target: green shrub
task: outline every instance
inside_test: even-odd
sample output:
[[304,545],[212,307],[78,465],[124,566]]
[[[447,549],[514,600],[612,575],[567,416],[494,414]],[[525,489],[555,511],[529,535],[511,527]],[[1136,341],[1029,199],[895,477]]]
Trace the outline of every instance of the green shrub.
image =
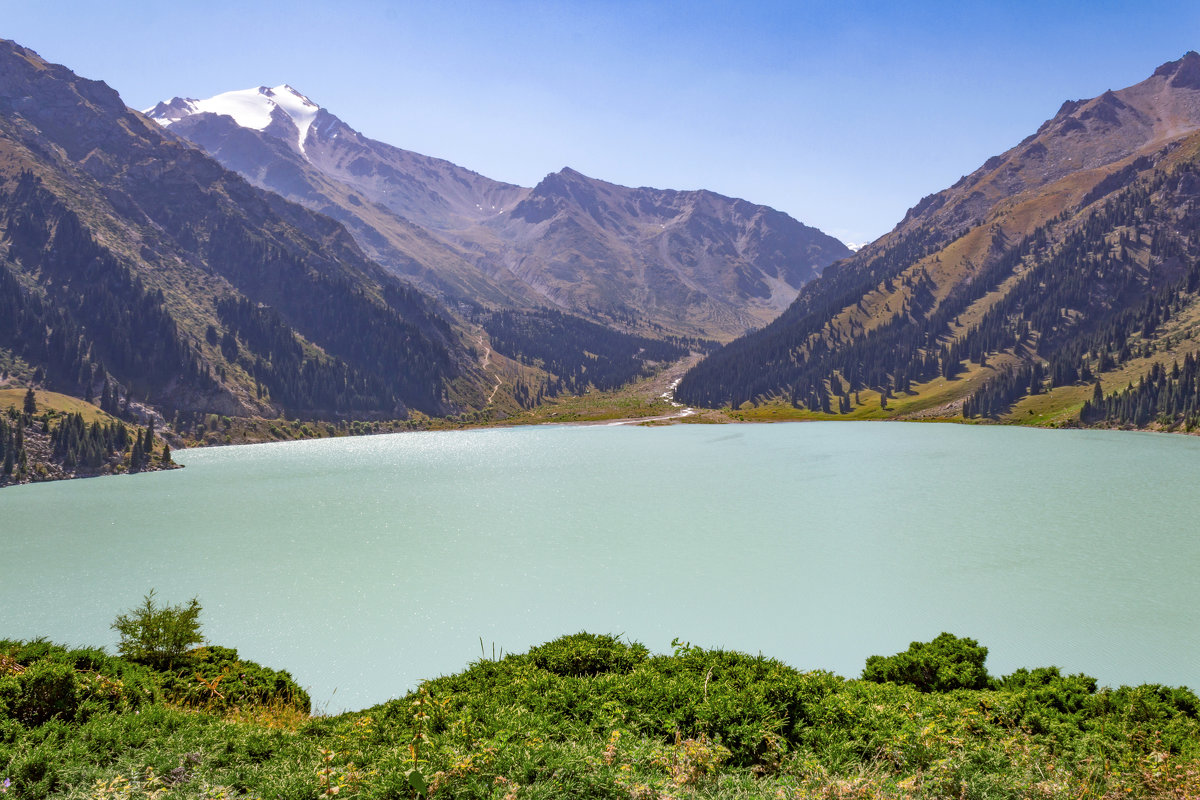
[[622,674],[630,672],[648,658],[648,650],[641,643],[627,644],[610,635],[598,635],[581,632],[576,634],[564,636],[531,650],[529,656],[533,663],[540,668],[559,676],[592,676],[610,672]]
[[0,675],[0,720],[15,718],[15,706],[21,693],[21,686],[17,676],[13,674]]
[[13,759],[7,770],[8,777],[15,787],[15,796],[24,800],[39,800],[53,796],[60,787],[60,779],[55,756],[45,748],[41,748],[23,754]]
[[667,743],[678,735],[687,739],[710,738],[729,750],[731,765],[748,766],[773,761],[806,717],[811,706],[832,689],[826,673],[804,674],[774,659],[737,652],[686,646],[672,656],[657,656],[647,661],[646,679],[637,685],[637,696],[622,693],[621,702],[637,710],[638,730]]
[[998,681],[1000,688],[1016,695],[1025,703],[1065,714],[1073,714],[1087,707],[1090,698],[1097,691],[1097,682],[1094,678],[1082,674],[1063,676],[1057,667],[1044,667],[1031,670],[1022,668]]
[[[147,668],[110,656],[97,649],[70,650],[41,640],[26,642],[0,640],[0,716],[36,724],[45,714],[36,711],[56,691],[62,700],[71,693],[69,683],[75,686],[75,700],[69,703],[75,711],[70,715],[57,715],[68,720],[73,716],[87,716],[94,712],[134,710],[155,701],[160,693],[153,672]],[[56,689],[50,680],[50,674],[57,675],[62,682]],[[74,675],[73,681],[66,681],[67,674]]]
[[18,692],[8,703],[13,717],[27,726],[41,725],[54,718],[71,721],[74,717],[82,695],[82,686],[76,671],[68,665],[45,660],[37,662],[17,676]]
[[192,598],[187,605],[161,606],[154,601],[154,589],[145,596],[142,605],[118,616],[111,627],[120,634],[118,650],[122,656],[160,670],[170,670],[183,658],[189,649],[204,642],[199,620],[201,606],[196,598]]
[[[766,657],[683,645],[671,655],[645,657],[642,647],[579,633],[500,660],[480,660],[462,672],[428,681],[407,696],[363,711],[303,720],[293,714],[207,714],[215,688],[229,705],[276,701],[293,683],[286,673],[263,669],[226,648],[200,647],[170,672],[158,672],[97,651],[70,651],[42,642],[0,643],[0,784],[12,779],[6,798],[95,797],[417,797],[413,774],[431,797],[480,800],[499,798],[615,800],[635,798],[810,797],[1018,798],[1023,797],[1200,797],[1200,700],[1189,690],[1150,685],[1097,690],[1094,679],[1049,668],[1019,670],[983,690],[924,692],[906,683],[848,680],[823,672],[802,672]],[[23,694],[21,678],[41,661],[48,675],[70,666],[79,682],[74,720],[53,717],[40,726],[25,726],[4,712]],[[86,713],[117,686],[126,694],[141,675],[167,686],[166,697],[190,696],[189,709],[155,704],[136,713]],[[966,649],[983,659],[973,641],[949,639],[940,656]],[[927,657],[937,641],[916,648]]]
[[174,670],[161,673],[160,680],[165,694],[171,701],[190,706],[216,710],[275,705],[290,707],[306,713],[310,712],[311,698],[286,671],[273,670],[253,662],[240,659],[235,649],[215,646],[205,646],[189,652],[187,661]]
[[984,665],[988,650],[973,639],[957,637],[945,631],[929,643],[912,642],[908,650],[889,657],[875,655],[868,658],[862,676],[864,680],[881,683],[888,682],[910,685],[923,692],[944,692],[959,689],[983,689],[988,687],[990,680]]

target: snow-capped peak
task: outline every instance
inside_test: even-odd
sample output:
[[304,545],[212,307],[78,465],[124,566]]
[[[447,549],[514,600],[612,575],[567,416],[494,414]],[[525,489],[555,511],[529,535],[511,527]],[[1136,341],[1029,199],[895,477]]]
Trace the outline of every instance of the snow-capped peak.
[[290,117],[298,131],[298,146],[301,153],[305,152],[304,144],[308,131],[320,108],[305,96],[287,84],[271,88],[261,86],[257,88],[227,92],[204,100],[175,98],[145,111],[148,116],[165,126],[196,113],[211,113],[230,116],[239,126],[262,131],[270,125],[276,108],[280,109]]

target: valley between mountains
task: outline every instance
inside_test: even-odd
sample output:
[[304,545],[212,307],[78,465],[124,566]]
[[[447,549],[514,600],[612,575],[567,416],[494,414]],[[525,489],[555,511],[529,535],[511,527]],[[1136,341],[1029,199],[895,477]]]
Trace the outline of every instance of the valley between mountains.
[[[1183,4],[1087,7],[780,3],[177,4],[8,8],[6,28],[44,51],[0,38],[0,640],[0,800],[760,800],[1198,800],[1200,792],[1200,589],[1200,495],[1193,489],[1200,439],[1118,432],[1200,433],[1200,52],[1183,52],[1200,14]],[[943,186],[899,215],[894,186]],[[955,425],[833,425],[834,421],[924,421]]]
[[[38,417],[12,409],[8,427],[47,435],[84,407],[90,422],[152,428],[173,446],[476,425],[673,417],[673,400],[698,410],[683,422],[806,419],[920,419],[1190,431],[1200,425],[1200,210],[1200,54],[1166,63],[1137,85],[1065,104],[1036,131],[944,190],[918,201],[890,233],[857,251],[777,210],[710,192],[623,187],[563,167],[530,188],[495,181],[457,165],[370,139],[290,85],[231,91],[206,99],[171,98],[141,113],[125,107],[117,93],[10,41],[0,43],[0,390],[37,390]],[[16,457],[4,483],[73,472],[66,464],[38,472]],[[104,458],[114,472],[129,468],[131,452],[107,452]]]

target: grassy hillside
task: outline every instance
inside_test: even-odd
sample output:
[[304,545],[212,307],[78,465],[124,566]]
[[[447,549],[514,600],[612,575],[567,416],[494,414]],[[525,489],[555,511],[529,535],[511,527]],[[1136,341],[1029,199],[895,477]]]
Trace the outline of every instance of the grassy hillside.
[[1188,798],[1200,793],[1200,700],[1189,690],[1154,686],[1100,688],[1086,675],[1064,676],[1055,668],[1023,670],[1002,678],[986,675],[986,647],[946,634],[894,656],[869,658],[862,680],[802,671],[769,658],[679,644],[666,656],[612,637],[582,633],[564,637],[522,654],[477,661],[461,673],[429,681],[404,697],[358,712],[332,717],[303,713],[307,700],[288,676],[239,659],[235,651],[203,647],[170,666],[155,669],[94,650],[70,651],[43,643],[0,642],[0,785],[14,798],[320,798],[753,798]]
[[[93,422],[109,423],[117,420],[97,406],[81,399],[60,393],[34,389],[35,402],[39,410],[63,415],[72,414],[80,414],[85,422],[89,424]],[[27,390],[23,388],[0,388],[0,410],[6,410],[10,408],[21,409]]]
[[[826,323],[810,318],[818,332],[783,341],[789,329],[783,317],[774,338],[776,373],[757,371],[752,359],[733,362],[747,374],[743,383],[731,371],[732,385],[759,386],[758,391],[741,392],[727,409],[741,419],[876,418],[969,420],[1048,425],[1092,424],[1165,430],[1192,429],[1197,425],[1195,391],[1186,375],[1181,383],[1174,367],[1196,357],[1200,317],[1200,266],[1193,224],[1196,154],[1179,147],[1156,168],[1127,176],[1130,183],[1074,213],[1062,212],[1028,232],[1000,228],[1017,213],[1008,207],[981,238],[982,226],[876,286]],[[1120,393],[1156,376],[1159,369],[1171,374],[1150,390]],[[946,284],[943,273],[948,265],[972,278],[966,283]],[[680,384],[680,396],[688,398],[697,370]],[[1104,404],[1094,402],[1097,382]],[[1014,385],[999,392],[1004,380]],[[706,361],[698,370],[714,368]]]

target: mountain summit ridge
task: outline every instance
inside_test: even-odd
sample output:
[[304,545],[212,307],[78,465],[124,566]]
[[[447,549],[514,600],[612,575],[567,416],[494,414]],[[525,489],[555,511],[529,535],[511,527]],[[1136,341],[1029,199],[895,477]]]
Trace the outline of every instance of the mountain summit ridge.
[[1161,64],[1150,77],[1171,77],[1173,86],[1192,88],[1200,88],[1200,54],[1195,50],[1189,50],[1179,59]]
[[893,233],[902,231],[914,224],[946,222],[957,226],[978,224],[998,201],[1031,190],[1036,190],[1078,171],[1105,167],[1121,160],[1152,151],[1200,127],[1200,53],[1190,51],[1179,59],[1162,64],[1146,80],[1119,90],[1110,89],[1093,98],[1065,101],[1054,115],[1012,149],[993,157],[949,188],[929,196],[908,211]]
[[[255,184],[343,221],[373,258],[449,302],[514,307],[550,306],[614,326],[724,339],[769,322],[824,267],[851,252],[839,241],[776,210],[704,190],[682,191],[625,187],[591,178],[568,166],[547,175],[532,189],[496,181],[442,159],[432,158],[368,138],[319,105],[302,139],[293,126],[277,118],[265,125],[262,107],[274,101],[264,93],[300,93],[285,84],[282,88],[239,90],[202,101],[175,98],[150,108],[147,115],[202,148]],[[245,125],[235,115],[246,97],[255,103],[256,115],[244,113]]]
[[257,130],[264,130],[273,125],[289,125],[295,129],[296,146],[301,155],[305,155],[305,143],[310,129],[321,108],[286,83],[273,88],[263,86],[253,89],[228,92],[203,100],[176,97],[167,102],[161,102],[143,113],[166,127],[196,113],[210,113],[231,117],[239,126]]

